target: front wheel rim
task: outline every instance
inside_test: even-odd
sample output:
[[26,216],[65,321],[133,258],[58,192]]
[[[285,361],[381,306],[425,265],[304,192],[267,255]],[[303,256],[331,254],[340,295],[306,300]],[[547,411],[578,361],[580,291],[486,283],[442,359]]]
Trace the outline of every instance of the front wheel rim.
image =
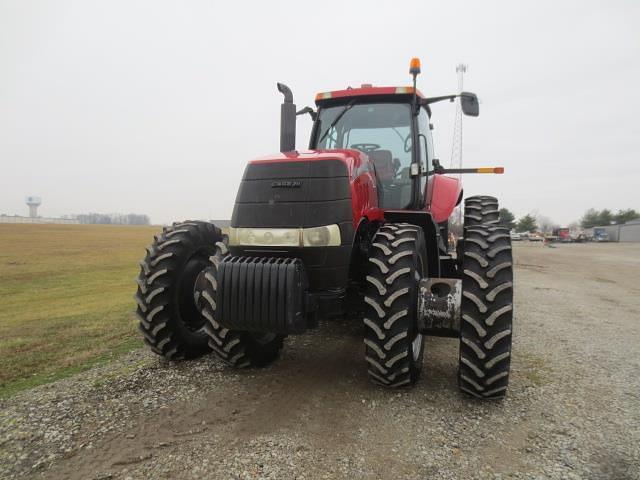
[[423,335],[419,333],[418,333],[412,343],[412,349],[413,357],[414,361],[418,361],[420,356],[421,350],[422,349]]
[[205,255],[199,252],[190,257],[184,267],[184,271],[191,271],[195,273],[194,277],[189,279],[182,278],[177,288],[178,314],[181,322],[186,329],[193,333],[198,333],[202,332],[206,322],[205,318],[200,315],[198,305],[196,292],[198,283],[208,263]]
[[262,333],[252,332],[251,335],[254,341],[259,344],[261,345],[265,345],[269,343],[275,339],[277,335],[276,334],[271,332]]
[[[416,325],[416,335],[412,342],[412,353],[414,362],[418,362],[422,348],[423,342],[423,336],[418,330]],[[416,289],[418,293],[417,297],[416,306],[416,323],[419,310],[420,299],[419,298],[420,293],[419,288],[419,283],[422,276],[422,258],[419,257],[419,261],[416,269],[414,273],[414,278],[416,282]]]

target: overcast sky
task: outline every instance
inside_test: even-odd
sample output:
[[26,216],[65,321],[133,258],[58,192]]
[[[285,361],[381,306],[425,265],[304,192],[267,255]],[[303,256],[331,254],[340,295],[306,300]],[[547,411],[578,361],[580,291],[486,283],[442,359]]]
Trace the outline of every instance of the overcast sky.
[[[520,2],[320,2],[106,1],[44,1],[0,0],[0,213],[26,213],[25,195],[43,196],[42,216],[90,212],[148,213],[156,224],[189,218],[229,218],[241,175],[248,159],[277,151],[281,95],[274,88],[278,80],[291,86],[297,106],[311,105],[316,92],[369,83],[377,85],[409,85],[408,62],[413,55],[423,60],[419,88],[429,96],[456,92],[455,64],[463,61],[469,65],[464,87],[481,98],[481,116],[464,120],[464,166],[505,166],[506,174],[465,176],[465,194],[494,194],[518,216],[537,211],[562,224],[578,219],[587,208],[640,208],[640,1]],[[436,155],[449,165],[454,107],[445,102],[434,107]],[[311,121],[299,118],[297,148],[306,148]]]

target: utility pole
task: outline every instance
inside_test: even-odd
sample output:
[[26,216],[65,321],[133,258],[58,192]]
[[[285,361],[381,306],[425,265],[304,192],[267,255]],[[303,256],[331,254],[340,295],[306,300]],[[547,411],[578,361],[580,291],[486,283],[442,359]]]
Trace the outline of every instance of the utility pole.
[[[463,135],[462,124],[462,112],[460,98],[457,101],[452,144],[450,164],[450,168],[462,168],[462,139]],[[463,90],[463,77],[467,70],[467,65],[461,63],[456,66],[456,70],[458,82],[458,89],[457,93],[460,94]]]
[[[459,98],[457,100],[451,153],[450,168],[462,168],[462,146],[463,134],[461,102]],[[467,70],[467,65],[461,63],[456,66],[456,71],[458,82],[458,89],[457,93],[460,94],[463,90],[463,77]],[[463,221],[462,214],[463,210],[462,205],[457,206],[458,212],[458,223],[462,229]],[[460,181],[461,179],[461,174],[457,174]]]

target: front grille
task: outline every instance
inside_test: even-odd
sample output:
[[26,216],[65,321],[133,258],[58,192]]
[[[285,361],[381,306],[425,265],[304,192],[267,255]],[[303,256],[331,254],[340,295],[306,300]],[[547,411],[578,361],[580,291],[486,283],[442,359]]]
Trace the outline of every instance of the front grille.
[[231,223],[235,227],[305,228],[333,224],[341,224],[341,234],[350,244],[352,237],[352,209],[347,165],[338,160],[323,160],[321,161],[301,161],[248,164],[237,195]]
[[232,255],[255,256],[271,256],[283,258],[298,258],[303,261],[312,290],[340,289],[346,287],[350,256],[354,233],[350,186],[347,166],[341,160],[317,160],[311,161],[272,162],[249,164],[246,169],[237,195],[231,222],[231,227],[282,228],[305,228],[335,224],[339,225],[342,243],[339,247],[274,248],[248,247],[231,247]]

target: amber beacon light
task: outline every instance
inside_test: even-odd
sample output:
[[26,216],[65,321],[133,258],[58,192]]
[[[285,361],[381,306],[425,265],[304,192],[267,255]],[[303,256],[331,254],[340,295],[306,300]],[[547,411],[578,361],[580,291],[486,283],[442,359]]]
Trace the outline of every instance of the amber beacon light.
[[416,57],[415,57],[411,59],[410,64],[410,74],[412,75],[416,75],[421,73],[421,66],[420,59]]

